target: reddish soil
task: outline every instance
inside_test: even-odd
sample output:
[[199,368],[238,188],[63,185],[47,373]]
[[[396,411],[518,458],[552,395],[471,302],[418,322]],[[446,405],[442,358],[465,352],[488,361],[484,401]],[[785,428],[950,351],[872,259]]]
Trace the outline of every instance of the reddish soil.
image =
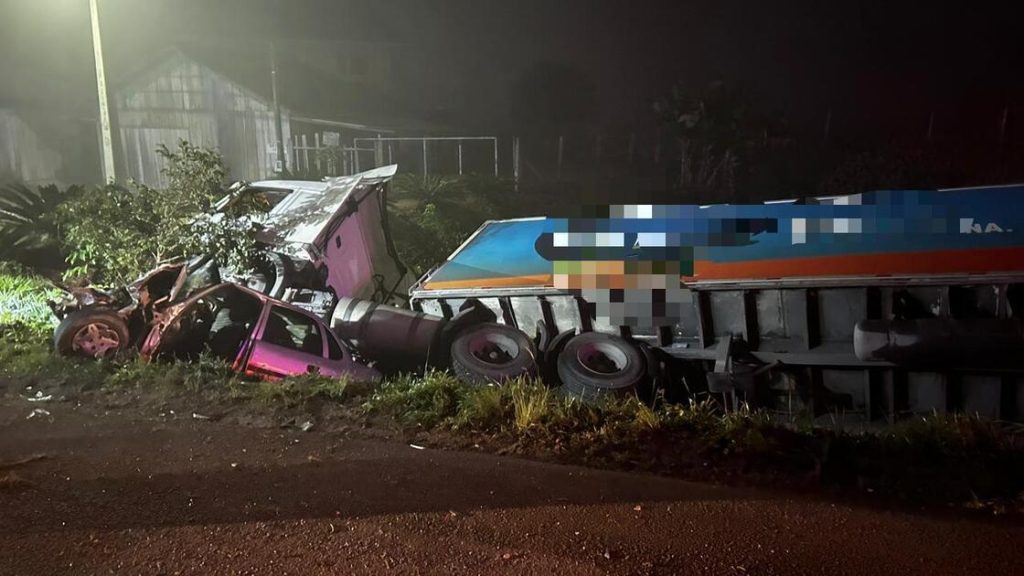
[[[14,480],[0,486],[0,575],[116,574],[796,574],[1020,574],[1024,527],[1015,522],[867,508],[788,493],[707,485],[645,475],[603,471],[499,457],[481,453],[418,449],[397,441],[316,429],[306,432],[193,419],[190,410],[173,415],[148,408],[101,408],[94,404],[50,403],[38,405],[10,396],[0,404],[0,474]],[[3,470],[4,464],[42,453],[47,458]],[[25,418],[36,407],[46,408],[52,415]]]

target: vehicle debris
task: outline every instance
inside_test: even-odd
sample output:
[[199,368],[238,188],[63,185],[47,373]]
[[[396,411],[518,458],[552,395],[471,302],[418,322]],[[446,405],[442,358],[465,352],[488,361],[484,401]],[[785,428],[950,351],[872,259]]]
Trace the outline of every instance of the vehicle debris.
[[50,412],[44,409],[38,408],[34,408],[25,419],[30,419],[34,418],[38,416],[51,416]]
[[42,391],[37,391],[35,395],[30,397],[22,396],[25,400],[31,402],[47,402],[53,399],[53,395],[49,394],[44,396]]
[[[89,306],[68,314],[57,328],[54,335],[55,349],[62,354],[101,358],[137,349],[144,358],[195,361],[206,353],[231,364],[236,372],[271,380],[315,371],[325,376],[346,376],[356,381],[372,382],[380,379],[379,373],[356,359],[336,337],[324,320],[288,303],[265,295],[235,283],[221,282],[215,261],[201,258],[161,270],[174,275],[173,282],[156,290],[150,282],[135,286],[135,292],[146,297],[132,297],[129,304],[117,310],[103,306]],[[150,281],[159,277],[168,280],[169,276],[149,275]]]
[[106,358],[137,349],[143,357],[193,360],[206,351],[230,363],[237,372],[268,379],[316,372],[326,376],[345,376],[357,381],[377,381],[380,373],[351,354],[333,333],[328,320],[339,295],[388,302],[407,288],[406,269],[398,258],[387,226],[386,203],[388,184],[398,167],[389,166],[354,175],[321,181],[269,181],[236,185],[214,209],[221,218],[232,217],[233,207],[255,194],[265,198],[268,211],[257,219],[262,227],[256,239],[268,265],[252,273],[223,269],[209,256],[165,262],[128,286],[113,290],[59,285],[65,296],[49,305],[61,323],[54,332],[55,350],[64,355]]

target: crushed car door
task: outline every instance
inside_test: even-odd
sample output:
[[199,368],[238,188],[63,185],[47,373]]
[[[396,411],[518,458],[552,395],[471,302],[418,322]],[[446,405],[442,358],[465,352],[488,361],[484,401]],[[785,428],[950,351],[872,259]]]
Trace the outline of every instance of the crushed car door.
[[375,379],[375,371],[356,362],[338,346],[321,322],[301,311],[268,302],[262,326],[257,330],[245,368],[246,374],[273,379],[306,373],[317,373],[327,376],[350,376],[360,380]]

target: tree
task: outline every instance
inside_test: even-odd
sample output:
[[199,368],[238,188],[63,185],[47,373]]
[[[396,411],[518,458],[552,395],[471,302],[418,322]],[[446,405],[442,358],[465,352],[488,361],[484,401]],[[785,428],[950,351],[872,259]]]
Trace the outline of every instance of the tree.
[[767,141],[768,123],[764,118],[756,114],[740,92],[720,82],[714,82],[696,92],[686,90],[680,85],[676,85],[668,96],[655,103],[655,110],[662,122],[679,141],[681,146],[680,185],[685,186],[735,191],[737,171],[744,159]]
[[223,195],[223,182],[226,172],[221,157],[214,151],[197,147],[183,140],[174,152],[161,145],[157,152],[167,161],[163,171],[169,182],[168,189],[156,189],[131,181],[125,186],[109,185],[84,194],[79,201],[66,202],[59,209],[59,219],[64,223],[70,268],[65,275],[74,278],[86,278],[103,283],[127,283],[165,259],[210,254],[220,262],[239,269],[249,269],[257,258],[253,223],[244,215],[233,217],[210,213],[215,201]]

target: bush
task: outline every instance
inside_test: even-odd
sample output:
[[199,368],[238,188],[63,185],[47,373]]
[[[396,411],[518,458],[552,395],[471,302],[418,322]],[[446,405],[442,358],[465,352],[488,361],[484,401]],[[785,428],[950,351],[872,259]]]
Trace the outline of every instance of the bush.
[[211,206],[221,196],[225,169],[218,153],[182,141],[175,152],[162,147],[159,151],[168,163],[163,171],[169,182],[168,189],[159,190],[131,181],[126,187],[109,185],[90,192],[87,202],[65,202],[59,209],[59,219],[66,231],[68,262],[73,266],[65,275],[74,278],[85,278],[104,283],[128,283],[165,259],[209,254],[222,263],[241,269],[249,268],[257,256],[253,224],[246,218],[221,218],[210,215]]
[[0,187],[0,260],[8,260],[39,269],[61,268],[63,259],[61,232],[57,217],[57,210],[60,204],[81,195],[82,190],[78,187],[71,187],[64,190],[52,185],[34,189],[22,184],[13,183]]
[[437,264],[442,262],[488,219],[511,218],[522,214],[523,206],[517,201],[512,182],[506,180],[479,176],[449,177],[401,174],[392,181],[389,206],[391,226],[397,248],[402,259],[417,275],[421,275]]

